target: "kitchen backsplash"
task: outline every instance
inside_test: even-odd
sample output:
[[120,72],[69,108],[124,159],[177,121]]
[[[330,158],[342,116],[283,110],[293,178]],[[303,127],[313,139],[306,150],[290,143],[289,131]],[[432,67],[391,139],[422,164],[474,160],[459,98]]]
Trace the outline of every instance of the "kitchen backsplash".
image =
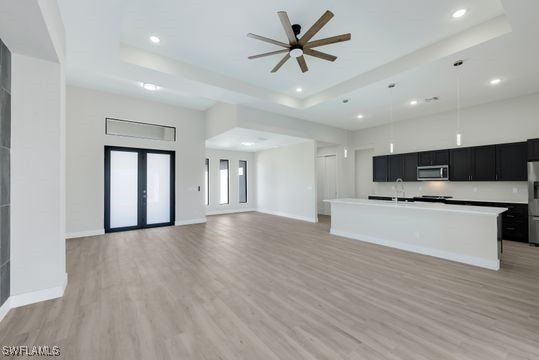
[[[442,195],[451,196],[455,199],[472,200],[499,201],[502,202],[527,202],[528,198],[528,182],[468,182],[464,183],[441,181],[427,181],[425,182],[410,182],[404,183],[406,197],[410,197],[428,195]],[[394,196],[395,183],[374,183],[374,195],[385,196]]]

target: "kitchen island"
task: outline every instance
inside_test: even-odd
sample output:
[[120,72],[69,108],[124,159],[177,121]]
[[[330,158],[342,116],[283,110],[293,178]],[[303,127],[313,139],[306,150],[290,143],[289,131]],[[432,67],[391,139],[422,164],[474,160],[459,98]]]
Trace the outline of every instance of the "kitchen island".
[[355,199],[346,199],[324,200],[331,203],[331,233],[336,235],[450,260],[495,270],[500,268],[500,250],[501,244],[500,233],[501,215],[507,208],[454,205],[435,203],[410,203],[379,200]]

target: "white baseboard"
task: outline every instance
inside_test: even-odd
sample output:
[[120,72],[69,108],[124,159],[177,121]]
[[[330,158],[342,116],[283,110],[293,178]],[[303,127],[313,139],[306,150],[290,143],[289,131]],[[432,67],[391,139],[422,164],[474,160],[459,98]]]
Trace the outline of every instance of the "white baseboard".
[[241,208],[240,209],[236,209],[216,210],[210,210],[206,212],[206,215],[215,215],[230,214],[234,213],[251,212],[256,211],[256,209],[250,208]]
[[2,321],[9,311],[11,309],[10,298],[8,298],[0,307],[0,321]]
[[264,209],[257,209],[256,211],[261,213],[278,216],[304,221],[313,223],[317,223],[319,218],[315,217],[310,217],[300,216],[293,214]]
[[386,246],[412,252],[435,257],[485,268],[492,270],[500,270],[500,261],[475,257],[429,248],[422,246],[414,245],[376,238],[371,236],[357,234],[331,229],[330,232],[331,234],[365,242]]
[[65,237],[68,239],[84,237],[88,237],[101,235],[105,234],[105,233],[104,229],[99,229],[97,230],[93,230],[76,232],[66,233]]
[[65,273],[64,281],[62,285],[56,287],[44,289],[32,292],[15,295],[10,296],[0,308],[0,321],[6,316],[10,309],[19,307],[35,303],[62,297],[64,293],[67,286],[68,280],[68,275],[69,274]]
[[193,224],[197,224],[206,223],[206,218],[202,218],[200,219],[195,219],[183,220],[179,220],[175,221],[175,226],[189,225]]

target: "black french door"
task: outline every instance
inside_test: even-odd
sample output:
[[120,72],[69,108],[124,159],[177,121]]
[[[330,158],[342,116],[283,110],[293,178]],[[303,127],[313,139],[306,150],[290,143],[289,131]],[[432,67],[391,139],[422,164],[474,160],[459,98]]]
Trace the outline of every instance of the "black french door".
[[109,146],[105,146],[105,208],[104,225],[106,233],[154,227],[174,225],[175,219],[175,151],[169,151]]

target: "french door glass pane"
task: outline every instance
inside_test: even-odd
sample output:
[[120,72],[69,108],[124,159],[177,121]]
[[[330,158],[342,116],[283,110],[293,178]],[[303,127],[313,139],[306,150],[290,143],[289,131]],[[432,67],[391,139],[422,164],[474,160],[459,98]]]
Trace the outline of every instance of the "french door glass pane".
[[146,224],[153,224],[167,223],[171,221],[171,211],[170,191],[171,187],[170,181],[171,177],[170,170],[170,164],[171,158],[169,154],[147,153],[146,164],[147,162],[147,195],[147,205]]
[[138,225],[138,153],[134,152],[118,151],[111,151],[110,156],[110,228],[118,228],[134,226]]

